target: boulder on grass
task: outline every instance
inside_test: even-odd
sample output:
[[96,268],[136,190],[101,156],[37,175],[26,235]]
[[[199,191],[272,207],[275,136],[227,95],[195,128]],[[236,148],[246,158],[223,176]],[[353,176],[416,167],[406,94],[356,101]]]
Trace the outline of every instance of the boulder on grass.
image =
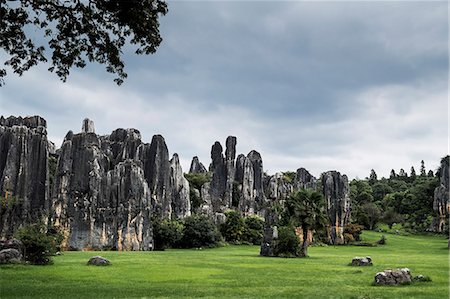
[[7,249],[15,249],[22,253],[23,249],[23,244],[20,240],[12,238],[13,239],[0,240],[0,250]]
[[365,257],[355,257],[352,259],[351,266],[371,266],[373,265],[371,257],[367,256]]
[[90,258],[87,264],[89,265],[102,266],[107,266],[111,265],[110,261],[107,259],[100,256],[95,256]]
[[22,258],[22,255],[19,250],[12,248],[7,248],[9,249],[4,249],[0,251],[0,264],[17,263],[21,262]]
[[399,285],[410,284],[412,280],[412,277],[409,269],[407,268],[404,268],[400,269],[385,270],[382,272],[378,272],[375,276],[375,284],[378,285]]

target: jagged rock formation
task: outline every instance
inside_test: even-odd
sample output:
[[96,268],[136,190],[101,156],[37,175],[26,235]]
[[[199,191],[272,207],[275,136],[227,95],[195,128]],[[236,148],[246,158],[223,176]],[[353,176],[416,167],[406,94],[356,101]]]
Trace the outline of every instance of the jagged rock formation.
[[343,175],[336,171],[329,171],[322,174],[321,178],[322,182],[323,192],[327,205],[327,211],[330,221],[330,240],[332,244],[344,244],[344,240],[343,233],[345,225],[348,224],[350,215],[350,209],[349,186],[347,176]]
[[38,116],[26,117],[24,118],[11,116],[7,118],[0,117],[0,194],[2,197],[2,202],[0,205],[0,235],[5,236],[11,236],[22,224],[33,223],[46,220],[49,208],[48,195],[48,172],[47,168],[48,150],[48,144],[46,128],[46,121],[42,118]]
[[442,159],[439,173],[440,175],[440,182],[439,186],[435,189],[434,193],[434,197],[433,208],[436,214],[434,221],[434,230],[438,232],[443,232],[445,227],[446,219],[450,212],[449,186],[450,182],[449,177],[450,176],[449,159],[447,156],[446,158]]
[[172,201],[172,210],[176,218],[181,219],[191,215],[191,209],[189,195],[190,194],[189,183],[185,177],[184,177],[182,169],[180,164],[178,155],[174,154],[172,159],[170,160],[171,172],[170,176],[171,180],[172,192],[171,192],[173,196]]
[[197,174],[202,173],[206,173],[207,171],[203,164],[200,162],[197,156],[194,156],[192,160],[190,168],[189,173]]
[[294,187],[296,190],[305,189],[317,189],[317,182],[316,178],[312,175],[304,168],[301,168],[297,169],[296,174],[294,180]]
[[68,133],[60,150],[55,182],[53,223],[64,230],[66,237],[65,247],[77,249],[94,248],[113,248],[119,250],[151,250],[153,245],[151,215],[155,214],[165,218],[183,218],[190,215],[189,185],[183,174],[178,156],[176,153],[170,161],[167,147],[164,138],[159,135],[154,135],[150,144],[142,143],[139,131],[132,129],[116,129],[111,135],[99,136],[94,133],[94,126],[92,121],[86,119],[83,123],[83,132],[78,134]]
[[172,194],[171,193],[172,189],[170,186],[170,166],[168,149],[164,139],[161,135],[154,135],[150,144],[143,144],[138,147],[138,159],[143,162],[143,165],[146,179],[151,192],[152,202],[157,214],[158,214],[163,218],[170,218],[172,213],[171,198]]

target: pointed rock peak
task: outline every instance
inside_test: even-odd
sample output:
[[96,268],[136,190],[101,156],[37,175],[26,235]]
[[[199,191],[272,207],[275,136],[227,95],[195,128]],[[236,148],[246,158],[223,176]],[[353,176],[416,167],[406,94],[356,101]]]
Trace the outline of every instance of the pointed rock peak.
[[82,126],[82,133],[95,133],[95,131],[94,122],[91,120],[87,118],[86,117],[83,121]]
[[247,156],[250,160],[254,161],[255,160],[261,159],[261,157],[260,153],[254,150],[252,150],[252,152],[251,150]]
[[207,171],[203,164],[200,162],[198,157],[196,156],[194,156],[192,160],[190,168],[189,173],[206,173]]
[[179,164],[179,157],[177,153],[174,153],[172,159],[169,161],[172,163]]
[[237,141],[236,137],[232,136],[228,136],[226,140],[226,152],[225,154],[227,158],[227,160],[233,160],[235,159],[236,151],[236,145]]
[[155,134],[152,138],[151,144],[152,143],[164,143],[165,145],[165,140],[163,136],[158,134],[156,136]]
[[73,136],[74,135],[72,130],[69,130],[64,139],[64,141],[68,140],[72,140]]

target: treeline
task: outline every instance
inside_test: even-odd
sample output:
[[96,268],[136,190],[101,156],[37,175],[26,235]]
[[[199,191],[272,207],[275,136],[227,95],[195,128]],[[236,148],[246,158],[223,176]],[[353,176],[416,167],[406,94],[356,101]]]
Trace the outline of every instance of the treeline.
[[[363,225],[365,229],[375,229],[378,224],[383,223],[387,225],[391,228],[395,224],[402,224],[402,228],[412,233],[424,232],[432,229],[435,213],[433,210],[434,190],[439,185],[440,173],[440,168],[434,172],[431,170],[426,170],[424,161],[422,159],[420,168],[418,172],[412,166],[408,174],[404,169],[400,169],[398,173],[393,169],[391,170],[390,177],[378,179],[376,172],[372,169],[369,176],[365,180],[355,179],[350,182],[350,195],[352,202],[352,222]],[[442,159],[448,163],[448,156]]]

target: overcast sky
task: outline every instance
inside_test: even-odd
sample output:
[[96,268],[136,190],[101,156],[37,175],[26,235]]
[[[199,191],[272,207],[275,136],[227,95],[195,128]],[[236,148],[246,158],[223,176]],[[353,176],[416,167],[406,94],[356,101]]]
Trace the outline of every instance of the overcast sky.
[[93,65],[72,72],[67,83],[60,82],[56,76],[46,71],[47,66],[38,67],[19,78],[13,75],[6,77],[6,86],[0,88],[0,115],[41,115],[47,120],[49,138],[59,146],[68,130],[80,132],[82,119],[88,117],[94,120],[97,134],[108,134],[117,127],[140,129],[144,142],[150,142],[153,134],[163,134],[171,154],[178,153],[185,171],[189,169],[191,158],[197,154],[205,166],[209,166],[211,145],[217,140],[224,144],[227,135],[237,136],[237,152],[246,154],[253,148],[261,153],[265,169],[269,174],[304,167],[317,176],[328,170],[337,170],[352,177],[367,177],[372,168],[381,176],[389,176],[390,168],[409,170],[412,165],[418,170],[423,158],[428,169],[437,169],[440,158],[448,153],[448,92],[449,44],[448,5],[446,1],[438,2],[270,2],[266,1],[228,2],[185,1],[169,3],[169,14],[161,19],[162,44],[154,56],[134,56],[131,48],[124,54],[129,78],[120,88],[112,81],[114,77],[106,73],[103,66]]

